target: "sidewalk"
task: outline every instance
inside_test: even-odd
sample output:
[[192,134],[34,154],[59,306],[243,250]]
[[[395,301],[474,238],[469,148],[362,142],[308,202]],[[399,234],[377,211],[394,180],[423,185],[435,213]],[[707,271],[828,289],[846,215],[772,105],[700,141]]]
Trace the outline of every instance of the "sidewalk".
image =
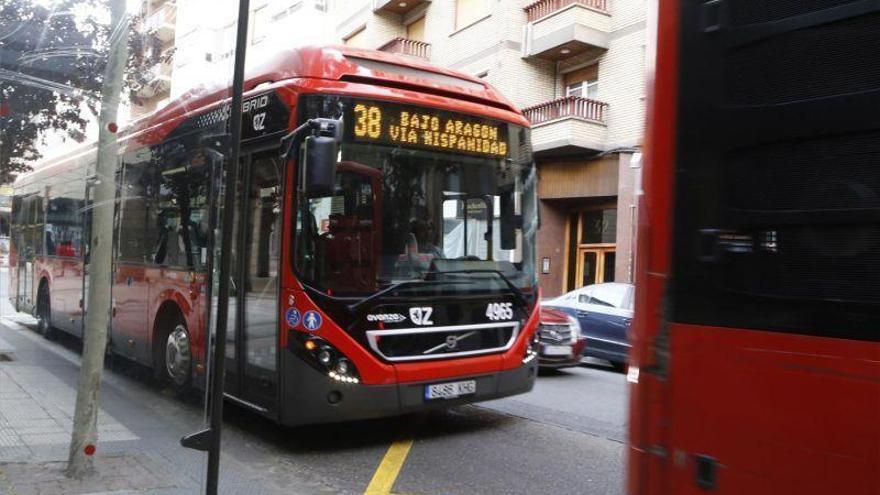
[[[98,423],[99,437],[95,462],[97,475],[85,481],[75,482],[64,477],[79,370],[79,359],[75,339],[62,338],[60,343],[46,341],[28,327],[27,318],[4,311],[0,318],[0,494],[20,495],[41,494],[115,494],[142,493],[162,495],[201,493],[205,470],[206,454],[182,448],[179,444],[180,436],[199,430],[204,423],[201,405],[185,403],[125,373],[105,370]],[[220,493],[327,493],[326,489],[304,483],[278,469],[279,454],[252,445],[242,433],[234,429],[224,433]]]

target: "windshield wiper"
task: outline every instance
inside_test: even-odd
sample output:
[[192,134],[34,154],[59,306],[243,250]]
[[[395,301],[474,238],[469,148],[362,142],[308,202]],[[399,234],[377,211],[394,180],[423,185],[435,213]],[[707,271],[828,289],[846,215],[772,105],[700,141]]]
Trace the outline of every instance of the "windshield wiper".
[[509,278],[500,270],[486,269],[466,269],[464,270],[429,271],[425,272],[425,276],[434,275],[459,274],[486,273],[497,275],[506,285],[510,292],[519,303],[521,307],[526,308],[528,303],[517,286],[513,284]]
[[351,314],[356,314],[365,306],[371,302],[385,295],[403,287],[414,285],[423,286],[433,286],[451,284],[470,284],[473,282],[466,282],[430,281],[417,279],[415,280],[409,280],[391,284],[391,285],[368,296],[354,303],[347,305],[346,308]]

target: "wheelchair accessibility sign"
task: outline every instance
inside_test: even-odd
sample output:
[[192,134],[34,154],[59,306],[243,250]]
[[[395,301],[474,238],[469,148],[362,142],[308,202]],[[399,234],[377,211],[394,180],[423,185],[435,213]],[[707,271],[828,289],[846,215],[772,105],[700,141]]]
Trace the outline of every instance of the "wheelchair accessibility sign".
[[310,310],[306,311],[303,317],[303,325],[305,329],[311,332],[317,331],[322,325],[322,318],[318,311]]
[[295,308],[289,308],[286,313],[285,318],[288,324],[292,329],[299,325],[301,318],[300,312]]

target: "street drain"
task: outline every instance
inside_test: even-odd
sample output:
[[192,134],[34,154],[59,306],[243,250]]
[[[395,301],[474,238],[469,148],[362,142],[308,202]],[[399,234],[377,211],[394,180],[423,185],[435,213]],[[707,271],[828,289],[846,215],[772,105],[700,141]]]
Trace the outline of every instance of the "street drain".
[[9,355],[5,353],[0,353],[0,362],[9,362],[13,361],[13,358]]

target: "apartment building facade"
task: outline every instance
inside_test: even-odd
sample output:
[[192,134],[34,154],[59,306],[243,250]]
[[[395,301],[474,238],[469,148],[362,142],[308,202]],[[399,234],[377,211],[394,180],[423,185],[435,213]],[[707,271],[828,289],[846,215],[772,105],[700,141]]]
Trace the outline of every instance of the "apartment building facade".
[[[189,91],[231,82],[236,40],[238,2],[234,0],[188,0],[179,2],[176,49],[171,94],[173,99]],[[281,50],[312,44],[325,44],[333,41],[331,25],[328,16],[331,0],[251,0],[250,5],[246,60],[246,67],[258,65]]]
[[497,88],[524,112],[533,124],[532,138],[540,176],[539,189],[541,220],[537,269],[544,296],[551,297],[590,283],[609,281],[631,282],[634,271],[636,200],[640,181],[640,160],[644,118],[645,20],[646,0],[337,0],[331,12],[337,40],[346,44],[398,53],[479,76]]
[[[131,107],[131,116],[135,118],[154,111],[189,91],[196,91],[230,83],[232,75],[238,7],[237,0],[143,0],[135,29],[160,42],[146,48],[166,55],[166,60],[149,69],[146,82],[136,91],[140,103]],[[331,0],[252,0],[250,5],[246,66],[258,65],[279,51],[309,44],[324,44],[333,42],[332,27],[328,16]]]
[[[150,44],[144,48],[151,51],[150,58],[167,55],[163,58],[171,58],[175,46],[177,17],[177,3],[172,0],[144,0],[141,5],[135,28],[139,33],[146,35],[143,39],[150,39]],[[131,117],[136,117],[149,113],[165,105],[169,99],[171,86],[173,65],[169,59],[154,65],[147,70],[142,84],[135,92],[139,102],[131,107]]]

